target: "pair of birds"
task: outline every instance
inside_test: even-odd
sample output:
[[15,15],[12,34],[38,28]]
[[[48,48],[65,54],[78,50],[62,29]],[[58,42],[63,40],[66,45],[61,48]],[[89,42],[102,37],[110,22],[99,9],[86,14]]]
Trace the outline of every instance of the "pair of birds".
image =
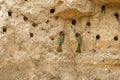
[[[63,31],[62,30],[59,34],[58,43],[57,51],[60,52],[62,52],[62,45],[64,41],[65,36],[65,32]],[[79,33],[75,33],[76,38],[78,46],[76,50],[76,52],[81,53],[81,49],[82,39],[81,35]]]

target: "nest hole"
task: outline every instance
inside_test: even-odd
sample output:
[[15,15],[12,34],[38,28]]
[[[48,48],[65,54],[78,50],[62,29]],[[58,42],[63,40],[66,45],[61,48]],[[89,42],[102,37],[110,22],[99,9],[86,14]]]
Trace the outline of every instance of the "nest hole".
[[50,9],[50,13],[55,13],[55,9]]
[[36,23],[32,23],[32,26],[35,27],[39,24]]
[[100,35],[98,35],[100,34],[96,35],[96,40],[99,40],[100,39]]
[[90,31],[88,31],[88,34],[90,34]]
[[88,21],[86,25],[89,26],[91,26],[91,23]]
[[12,12],[10,11],[8,11],[8,16],[11,16],[12,14]]
[[53,37],[50,38],[52,41],[56,39]]
[[101,11],[104,12],[105,12],[105,11],[106,8],[104,4],[101,8]]
[[49,20],[47,20],[46,22],[48,25],[49,21]]
[[3,28],[3,33],[6,32],[7,32],[7,28]]
[[113,15],[117,18],[120,16],[118,15],[120,14],[116,13]]
[[33,37],[35,35],[32,33],[30,33],[30,37]]
[[118,36],[115,36],[114,39],[114,41],[118,41]]
[[76,20],[72,20],[72,25],[76,25]]
[[24,21],[27,21],[28,19],[29,18],[25,16],[23,17]]

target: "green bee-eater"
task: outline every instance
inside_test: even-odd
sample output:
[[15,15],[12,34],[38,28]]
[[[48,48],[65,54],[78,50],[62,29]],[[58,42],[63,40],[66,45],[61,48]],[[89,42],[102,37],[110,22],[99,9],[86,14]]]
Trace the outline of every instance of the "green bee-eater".
[[63,31],[62,30],[59,34],[58,43],[57,51],[60,52],[62,52],[62,45],[64,41],[65,32]]
[[76,37],[78,46],[76,50],[76,52],[81,53],[81,49],[82,39],[81,35],[78,33],[76,33]]

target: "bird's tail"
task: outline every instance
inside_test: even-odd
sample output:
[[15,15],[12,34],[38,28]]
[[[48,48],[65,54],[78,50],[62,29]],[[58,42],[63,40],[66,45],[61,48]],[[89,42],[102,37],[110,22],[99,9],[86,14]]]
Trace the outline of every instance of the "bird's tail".
[[57,52],[62,52],[62,45],[58,45],[57,50]]
[[81,53],[81,49],[79,44],[76,50],[76,52]]

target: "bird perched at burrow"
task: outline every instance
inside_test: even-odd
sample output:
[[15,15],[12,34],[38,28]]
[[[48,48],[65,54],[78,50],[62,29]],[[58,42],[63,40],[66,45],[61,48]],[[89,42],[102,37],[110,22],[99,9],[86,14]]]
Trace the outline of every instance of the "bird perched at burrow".
[[58,44],[57,51],[60,52],[62,52],[62,45],[64,41],[65,33],[66,32],[62,31],[59,33]]
[[82,38],[80,34],[81,33],[77,33],[75,34],[78,46],[76,50],[76,52],[81,53],[81,50]]

